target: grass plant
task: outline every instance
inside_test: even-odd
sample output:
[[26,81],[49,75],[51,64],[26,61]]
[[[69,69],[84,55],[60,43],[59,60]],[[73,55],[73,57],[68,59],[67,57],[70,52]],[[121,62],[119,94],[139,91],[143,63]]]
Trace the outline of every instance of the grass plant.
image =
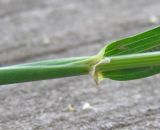
[[49,79],[56,78],[72,76],[84,75],[89,74],[93,77],[97,84],[104,79],[107,78],[114,80],[119,80],[124,81],[138,79],[147,77],[156,74],[160,73],[160,27],[158,27],[148,31],[129,37],[116,41],[109,43],[103,48],[101,50],[97,55],[93,56],[67,58],[55,60],[48,60],[36,62],[17,65],[8,66],[0,68],[0,85],[6,84],[17,83],[32,81]]

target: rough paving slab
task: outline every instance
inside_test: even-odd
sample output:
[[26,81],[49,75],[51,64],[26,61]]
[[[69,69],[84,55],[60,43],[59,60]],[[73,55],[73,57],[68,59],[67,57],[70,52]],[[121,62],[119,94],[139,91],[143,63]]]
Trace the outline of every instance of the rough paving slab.
[[[44,59],[90,55],[96,54],[107,42],[142,31],[159,24],[159,21],[156,21],[154,16],[160,19],[160,1],[158,0],[98,0],[1,0],[0,5],[0,66]],[[160,130],[160,94],[159,75],[140,80],[125,82],[120,82],[107,80],[102,83],[98,89],[92,79],[88,76],[73,77],[69,78],[43,81],[2,86],[0,88],[0,130]],[[76,112],[69,112],[67,108],[68,104],[72,104],[76,107]],[[87,102],[92,105],[92,110],[83,110],[82,107]]]

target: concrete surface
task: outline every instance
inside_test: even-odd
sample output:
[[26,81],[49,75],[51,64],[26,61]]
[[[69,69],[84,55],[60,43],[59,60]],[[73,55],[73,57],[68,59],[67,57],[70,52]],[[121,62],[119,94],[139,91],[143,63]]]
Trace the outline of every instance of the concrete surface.
[[[0,0],[0,66],[6,65],[46,59],[77,56],[92,55],[97,53],[107,42],[142,31],[159,24],[160,12],[160,0],[95,0]],[[126,82],[119,82],[110,80],[106,80],[97,88],[90,76],[73,77],[69,78],[34,82],[18,84],[2,86],[0,88],[0,130],[160,130],[160,89],[159,80],[160,76],[156,75],[145,79]],[[93,109],[83,110],[83,106],[86,102],[90,103]],[[67,107],[70,104],[74,105],[76,112],[70,112]]]

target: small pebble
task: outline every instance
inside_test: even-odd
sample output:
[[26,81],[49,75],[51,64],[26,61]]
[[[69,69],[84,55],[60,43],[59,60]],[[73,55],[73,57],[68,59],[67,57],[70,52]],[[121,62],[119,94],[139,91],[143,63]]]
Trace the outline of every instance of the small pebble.
[[75,105],[69,104],[68,107],[68,111],[71,112],[76,112],[76,110],[74,106]]
[[86,110],[90,110],[94,108],[87,102],[83,105],[83,108],[81,109]]
[[43,42],[46,46],[47,45],[51,42],[50,41],[49,37],[43,37]]
[[149,22],[153,24],[157,24],[159,21],[158,17],[154,15],[151,15],[149,18]]

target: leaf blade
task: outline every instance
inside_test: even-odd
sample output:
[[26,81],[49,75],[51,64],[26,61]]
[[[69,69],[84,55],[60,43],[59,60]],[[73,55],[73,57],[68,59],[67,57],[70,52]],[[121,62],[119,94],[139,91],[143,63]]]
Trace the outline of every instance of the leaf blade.
[[[130,54],[134,54],[147,52],[160,51],[160,27],[158,27],[153,29],[137,35],[131,37],[125,38],[121,40],[114,42],[106,46],[104,50],[104,57],[116,56]],[[149,76],[160,73],[160,66],[149,66],[147,67],[138,68],[126,69],[116,70],[112,71],[102,72],[103,79],[104,78],[109,78],[115,80],[131,80],[148,77]]]

